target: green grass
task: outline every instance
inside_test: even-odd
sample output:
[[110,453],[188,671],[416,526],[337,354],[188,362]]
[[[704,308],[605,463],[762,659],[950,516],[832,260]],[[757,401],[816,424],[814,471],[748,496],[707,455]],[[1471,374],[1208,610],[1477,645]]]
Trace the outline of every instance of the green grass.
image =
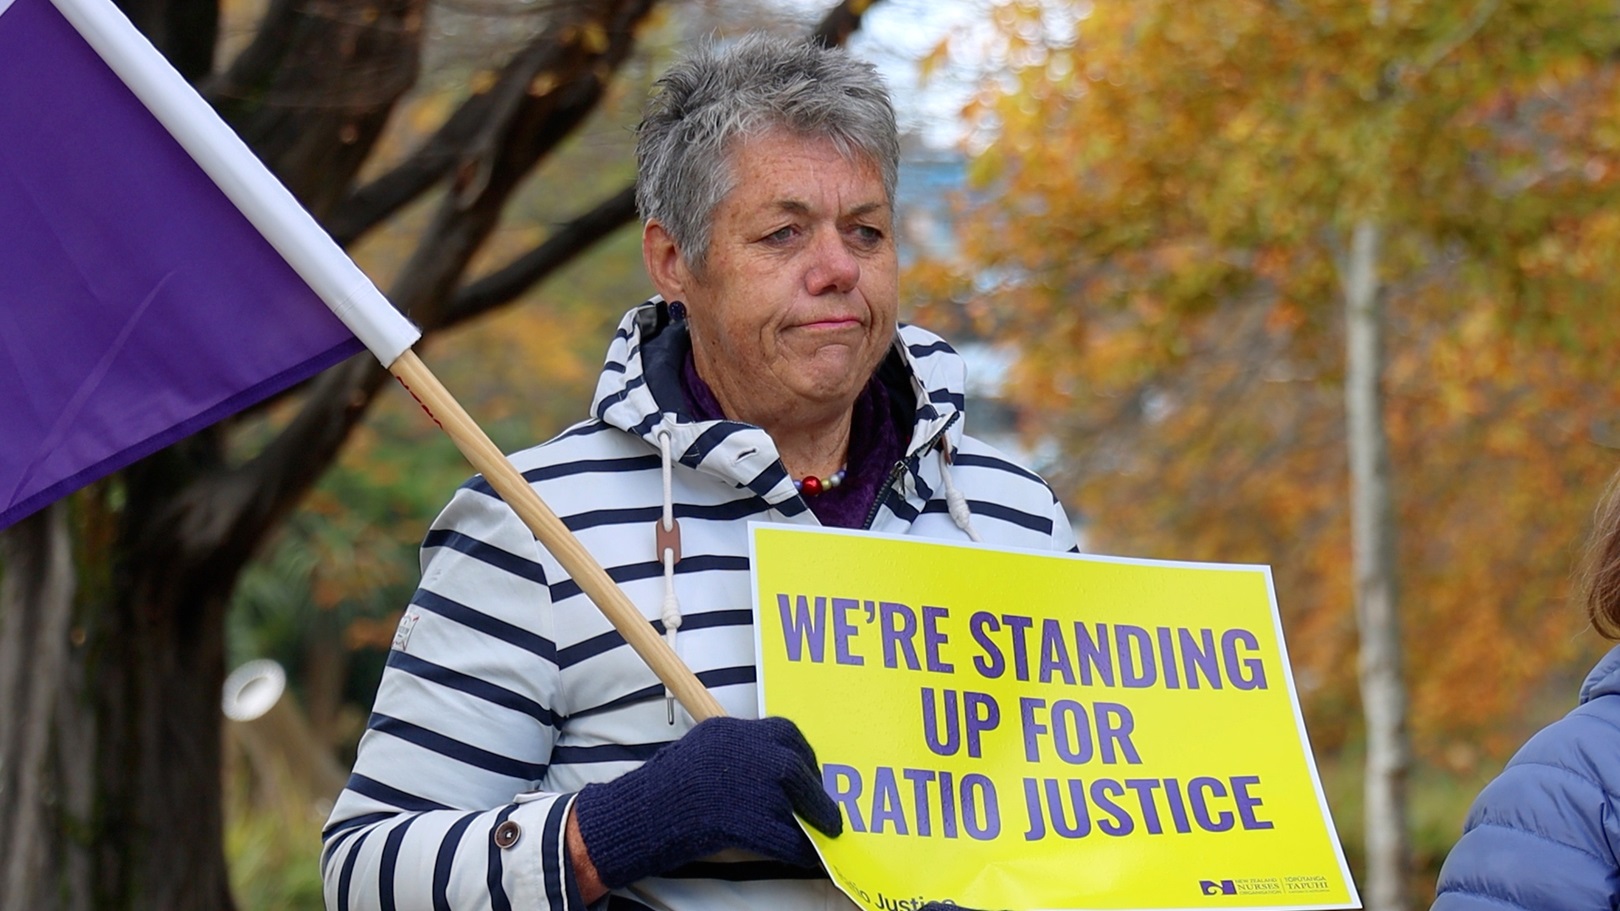
[[323,911],[322,885],[319,867],[320,829],[325,817],[316,807],[283,799],[279,805],[254,804],[242,798],[228,801],[225,830],[225,846],[232,890],[239,911]]
[[[1408,809],[1411,832],[1412,866],[1410,887],[1415,906],[1425,907],[1432,901],[1440,866],[1461,832],[1462,821],[1479,790],[1495,776],[1496,769],[1463,777],[1429,766],[1420,766],[1414,769],[1408,784]],[[1318,766],[1334,822],[1354,879],[1361,888],[1365,869],[1364,843],[1363,792],[1364,758],[1359,751],[1348,751],[1336,757],[1318,757]]]

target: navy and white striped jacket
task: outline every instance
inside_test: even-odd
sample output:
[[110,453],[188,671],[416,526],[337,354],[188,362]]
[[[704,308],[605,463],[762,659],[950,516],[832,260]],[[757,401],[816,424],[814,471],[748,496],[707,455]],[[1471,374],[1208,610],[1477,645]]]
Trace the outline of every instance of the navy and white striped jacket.
[[[563,826],[573,794],[587,783],[610,780],[642,762],[693,724],[679,709],[671,726],[661,684],[508,507],[478,477],[459,489],[424,539],[420,587],[403,615],[353,771],[324,831],[323,870],[327,908],[444,909],[570,908]],[[518,469],[656,626],[665,587],[652,542],[663,499],[658,430],[672,434],[674,508],[683,536],[674,584],[684,613],[676,650],[731,715],[757,716],[747,527],[750,520],[816,525],[763,429],[729,421],[696,422],[660,407],[653,391],[674,381],[673,365],[644,363],[642,334],[658,311],[651,303],[627,313],[610,347],[590,419],[512,458]],[[922,329],[903,327],[890,357],[907,368],[919,404],[908,452],[866,526],[876,532],[964,540],[943,499],[941,461],[948,450],[953,485],[966,496],[978,534],[989,544],[1071,552],[1076,543],[1063,509],[1043,480],[962,432],[964,364],[947,343]],[[826,879],[763,863],[709,863],[636,884],[608,898],[609,908],[848,908],[850,904]]]

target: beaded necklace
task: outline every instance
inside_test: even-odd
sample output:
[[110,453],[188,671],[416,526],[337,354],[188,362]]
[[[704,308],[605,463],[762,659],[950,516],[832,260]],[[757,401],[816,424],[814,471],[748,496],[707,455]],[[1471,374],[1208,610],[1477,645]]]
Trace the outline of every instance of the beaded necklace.
[[793,479],[794,488],[805,497],[815,497],[826,491],[839,487],[843,482],[847,474],[847,466],[841,468],[824,480],[812,475],[808,475],[802,479]]

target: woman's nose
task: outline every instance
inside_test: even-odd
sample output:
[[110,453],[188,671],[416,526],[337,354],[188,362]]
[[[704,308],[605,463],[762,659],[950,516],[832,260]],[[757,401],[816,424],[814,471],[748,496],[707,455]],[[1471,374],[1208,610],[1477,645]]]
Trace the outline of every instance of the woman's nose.
[[811,251],[813,258],[806,275],[807,290],[814,295],[830,293],[847,293],[853,290],[858,283],[861,273],[860,261],[849,248],[840,231],[828,230],[820,233]]

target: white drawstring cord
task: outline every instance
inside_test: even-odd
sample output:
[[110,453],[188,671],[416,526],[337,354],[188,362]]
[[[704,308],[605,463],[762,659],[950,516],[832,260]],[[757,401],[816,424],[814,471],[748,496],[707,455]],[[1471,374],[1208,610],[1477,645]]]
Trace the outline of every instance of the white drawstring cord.
[[[655,548],[662,565],[665,585],[661,616],[666,642],[675,651],[677,632],[683,622],[674,582],[675,565],[680,556],[678,527],[673,514],[672,458],[670,444],[671,436],[668,430],[660,429],[657,433],[662,459],[663,512],[655,537]],[[666,687],[665,694],[668,721],[673,726],[675,718],[673,693]]]
[[939,449],[942,479],[949,514],[958,528],[965,532],[972,542],[981,542],[981,538],[972,525],[972,516],[965,497],[954,485],[951,477],[950,466],[951,458],[947,447],[942,440]]

